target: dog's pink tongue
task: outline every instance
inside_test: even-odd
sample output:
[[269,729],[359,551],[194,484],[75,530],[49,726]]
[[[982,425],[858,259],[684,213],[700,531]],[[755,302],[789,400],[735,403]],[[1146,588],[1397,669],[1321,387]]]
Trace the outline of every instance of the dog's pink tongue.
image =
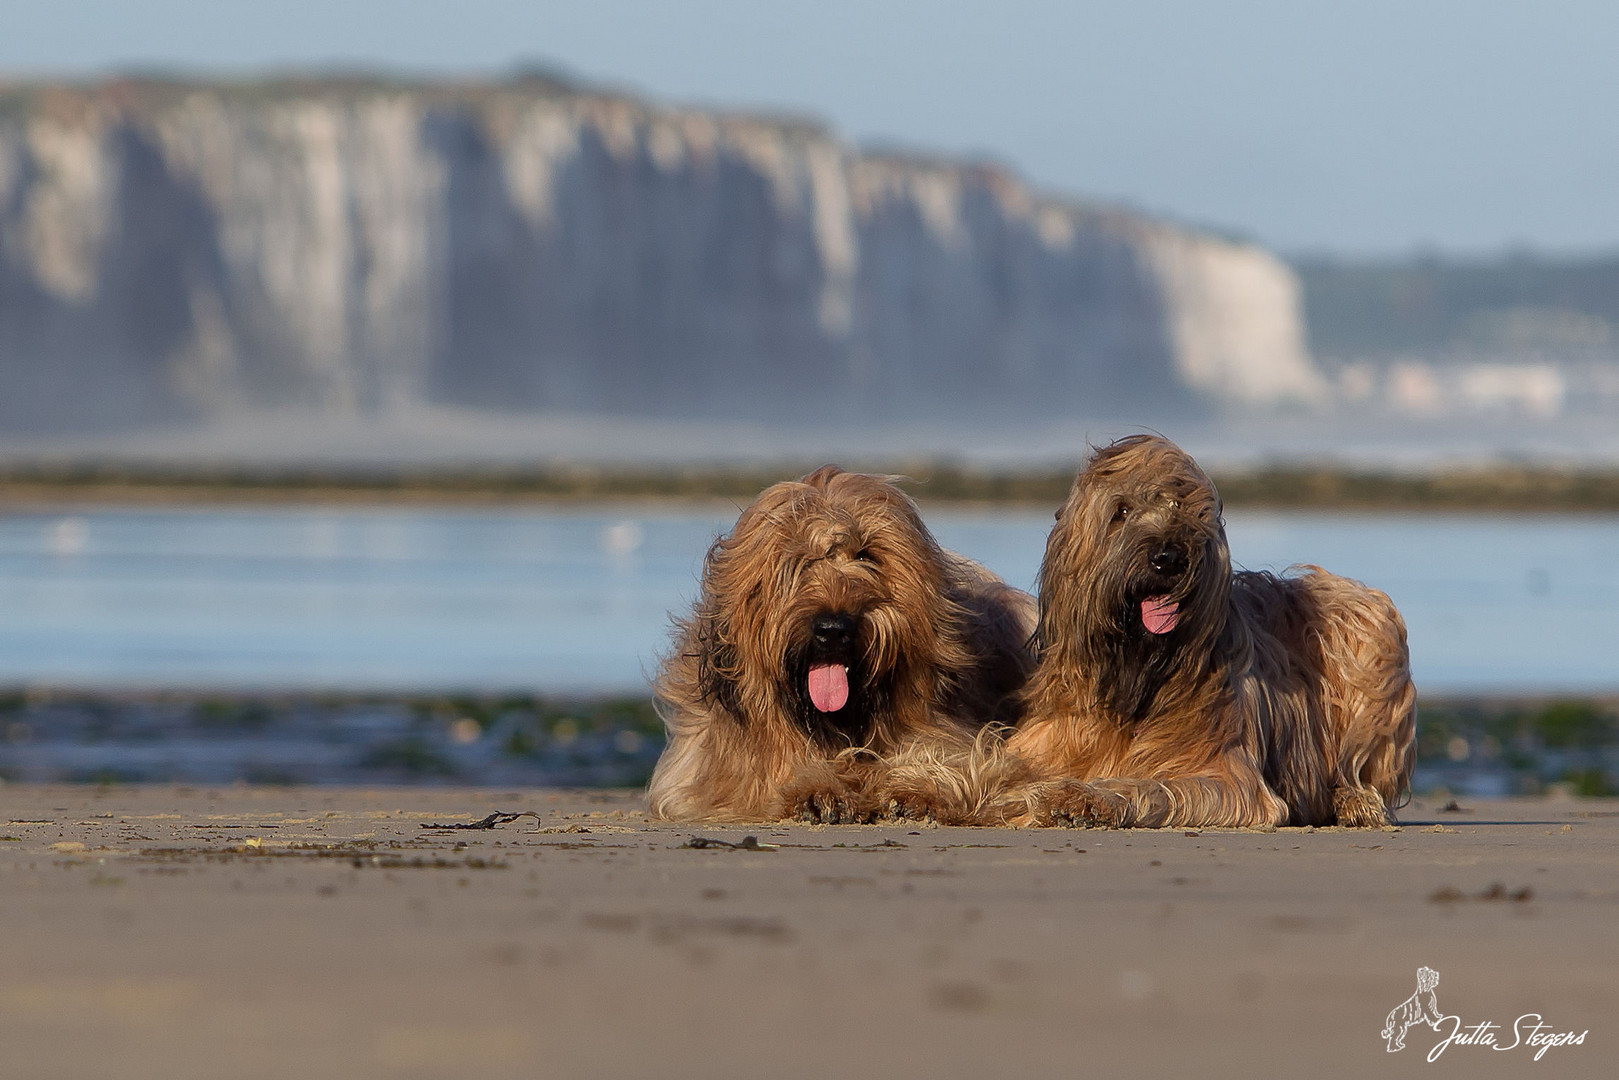
[[845,706],[849,692],[846,667],[834,664],[820,664],[812,667],[808,674],[808,689],[812,702],[817,710],[826,713],[837,712]]
[[1150,597],[1141,602],[1141,616],[1143,624],[1149,633],[1160,635],[1168,633],[1174,629],[1178,620],[1178,603],[1163,597]]

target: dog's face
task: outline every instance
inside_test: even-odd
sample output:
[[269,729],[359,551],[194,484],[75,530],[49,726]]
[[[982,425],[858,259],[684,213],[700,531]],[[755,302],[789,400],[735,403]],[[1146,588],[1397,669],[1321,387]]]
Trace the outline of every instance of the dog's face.
[[918,673],[931,672],[939,662],[940,629],[950,624],[943,555],[907,497],[887,481],[826,466],[799,481],[773,485],[743,512],[734,531],[711,549],[704,577],[704,689],[743,722],[772,706],[793,716],[806,731],[832,746],[864,744],[881,718],[892,713],[897,695],[916,692]]
[[1189,456],[1168,441],[1155,436],[1132,436],[1096,451],[1078,478],[1051,534],[1040,576],[1042,648],[1057,650],[1057,661],[1091,666],[1112,708],[1121,716],[1137,720],[1148,710],[1159,686],[1175,668],[1182,653],[1208,649],[1223,627],[1230,588],[1230,567],[1218,496],[1213,484]]

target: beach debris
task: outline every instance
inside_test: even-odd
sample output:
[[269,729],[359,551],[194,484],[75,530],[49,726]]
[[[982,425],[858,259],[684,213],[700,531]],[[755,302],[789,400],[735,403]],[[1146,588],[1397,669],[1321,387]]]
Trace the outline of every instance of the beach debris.
[[732,842],[720,839],[694,836],[679,847],[689,849],[722,849],[756,851],[772,851],[779,850],[779,845],[760,842],[756,836],[748,835],[738,842]]
[[1471,812],[1470,810],[1461,806],[1456,799],[1451,799],[1439,808],[1439,812],[1454,813],[1462,813]]
[[435,830],[488,830],[524,817],[533,818],[536,822],[536,830],[541,819],[539,813],[532,811],[525,811],[512,813],[496,811],[477,821],[457,823],[420,823],[420,828]]
[[1500,901],[1509,901],[1517,903],[1527,902],[1533,898],[1533,890],[1527,886],[1510,891],[1501,883],[1497,882],[1472,897],[1452,886],[1442,886],[1429,896],[1428,901],[1438,903],[1452,903],[1470,900],[1491,902]]
[[1532,898],[1532,890],[1528,887],[1524,887],[1509,893],[1501,883],[1497,882],[1492,884],[1488,889],[1479,894],[1478,900],[1498,900],[1509,899],[1515,902],[1523,902]]

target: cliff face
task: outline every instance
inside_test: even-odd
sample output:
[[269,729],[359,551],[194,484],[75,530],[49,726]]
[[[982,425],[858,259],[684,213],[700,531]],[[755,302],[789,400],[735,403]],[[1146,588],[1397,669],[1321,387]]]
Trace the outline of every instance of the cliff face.
[[695,417],[736,414],[838,420],[995,414],[1094,415],[1119,408],[1317,400],[1323,388],[1304,348],[1293,274],[1264,251],[1130,215],[1044,199],[998,168],[863,155],[807,124],[664,109],[533,80],[476,87],[329,82],[217,86],[151,82],[0,90],[0,422],[11,427],[130,423],[294,403],[341,415],[426,403]]

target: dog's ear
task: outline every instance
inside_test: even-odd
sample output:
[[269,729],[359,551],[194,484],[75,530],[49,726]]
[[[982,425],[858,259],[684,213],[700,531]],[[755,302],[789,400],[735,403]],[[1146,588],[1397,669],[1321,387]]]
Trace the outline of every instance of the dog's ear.
[[1063,633],[1053,629],[1053,622],[1072,622],[1077,614],[1076,586],[1066,568],[1075,563],[1087,524],[1083,519],[1089,499],[1089,478],[1083,470],[1076,478],[1068,497],[1057,511],[1037,576],[1037,618],[1030,644],[1036,656],[1043,656]]
[[1038,614],[1035,626],[1026,647],[1037,658],[1042,657],[1052,642],[1048,624],[1051,617],[1051,602],[1043,592],[1038,601]]
[[698,690],[704,701],[721,708],[743,725],[747,720],[739,697],[740,656],[736,646],[729,613],[723,599],[732,587],[730,583],[738,538],[747,522],[747,514],[732,536],[718,538],[707,552],[702,580],[702,591],[693,616],[693,632]]
[[710,609],[699,613],[696,620],[697,670],[698,689],[704,700],[722,708],[742,725],[747,723],[745,712],[740,707],[736,679],[738,659],[735,647],[730,641],[723,618],[718,611]]

